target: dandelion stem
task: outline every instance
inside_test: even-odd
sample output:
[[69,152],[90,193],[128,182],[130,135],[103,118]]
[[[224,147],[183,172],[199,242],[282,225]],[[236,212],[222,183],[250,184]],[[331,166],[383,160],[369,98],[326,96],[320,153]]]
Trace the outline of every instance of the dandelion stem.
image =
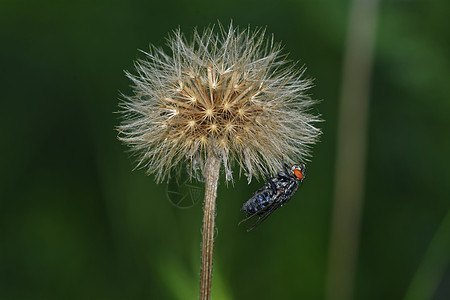
[[206,178],[205,189],[204,214],[203,220],[202,241],[202,256],[201,267],[200,300],[209,300],[211,293],[212,270],[213,260],[213,249],[215,225],[214,226],[215,218],[215,205],[217,194],[217,190],[220,167],[220,161],[217,155],[213,151],[209,151],[206,160],[204,173]]

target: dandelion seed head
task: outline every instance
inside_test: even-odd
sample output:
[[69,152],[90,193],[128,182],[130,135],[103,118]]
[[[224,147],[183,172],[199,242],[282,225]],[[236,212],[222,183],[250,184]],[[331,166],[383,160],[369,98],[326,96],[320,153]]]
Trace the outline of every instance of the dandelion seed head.
[[281,53],[281,46],[273,41],[273,37],[266,37],[264,30],[241,30],[230,25],[228,29],[219,25],[218,29],[208,28],[201,33],[196,30],[189,42],[178,29],[168,40],[170,55],[153,46],[149,52],[145,52],[145,58],[137,61],[135,65],[137,74],[125,73],[132,82],[133,95],[125,96],[121,104],[123,120],[118,128],[120,140],[129,146],[138,159],[138,166],[146,168],[148,173],[155,174],[157,181],[166,179],[171,169],[184,161],[190,168],[189,175],[203,171],[207,151],[212,151],[220,158],[228,181],[232,179],[232,166],[237,164],[250,181],[253,176],[261,173],[261,164],[272,174],[281,169],[281,158],[285,159],[287,163],[305,162],[310,154],[310,146],[316,142],[321,131],[313,125],[321,119],[310,112],[315,102],[305,93],[311,86],[311,80],[302,78],[304,70],[286,61],[286,56]]

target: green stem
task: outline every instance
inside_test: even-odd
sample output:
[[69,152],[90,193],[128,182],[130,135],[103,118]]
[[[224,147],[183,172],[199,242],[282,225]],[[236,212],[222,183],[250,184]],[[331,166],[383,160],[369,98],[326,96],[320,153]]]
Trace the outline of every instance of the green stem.
[[424,300],[432,300],[441,279],[446,269],[449,265],[450,261],[450,241],[449,237],[450,227],[450,210],[449,210],[443,220],[436,232],[427,250],[405,295],[404,300]]
[[365,169],[370,90],[370,75],[371,75],[378,7],[379,0],[352,0],[350,4],[350,13],[343,69],[342,89],[340,99],[337,146],[336,153],[336,169],[334,199],[334,205],[332,215],[332,222],[325,299],[330,300],[352,300],[353,296],[360,230],[360,222],[364,197]]

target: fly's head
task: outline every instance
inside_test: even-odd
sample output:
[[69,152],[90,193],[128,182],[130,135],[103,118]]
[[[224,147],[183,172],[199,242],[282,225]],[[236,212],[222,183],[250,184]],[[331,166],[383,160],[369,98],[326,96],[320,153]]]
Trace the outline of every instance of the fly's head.
[[292,173],[292,176],[297,180],[301,182],[303,181],[306,175],[306,165],[302,163],[303,164],[297,165],[293,165],[291,169]]

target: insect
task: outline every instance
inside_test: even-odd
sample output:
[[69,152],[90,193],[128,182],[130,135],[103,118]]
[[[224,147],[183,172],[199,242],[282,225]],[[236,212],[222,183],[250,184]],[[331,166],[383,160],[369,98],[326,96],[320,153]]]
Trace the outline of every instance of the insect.
[[258,220],[246,231],[249,232],[261,223],[278,208],[282,206],[289,201],[296,191],[305,178],[306,164],[294,165],[290,168],[283,160],[283,171],[278,173],[278,177],[270,177],[265,169],[263,168],[264,171],[269,180],[262,188],[255,192],[253,196],[246,202],[244,204],[241,210],[247,213],[247,217],[238,223],[240,224],[247,221],[255,216],[259,216]]

